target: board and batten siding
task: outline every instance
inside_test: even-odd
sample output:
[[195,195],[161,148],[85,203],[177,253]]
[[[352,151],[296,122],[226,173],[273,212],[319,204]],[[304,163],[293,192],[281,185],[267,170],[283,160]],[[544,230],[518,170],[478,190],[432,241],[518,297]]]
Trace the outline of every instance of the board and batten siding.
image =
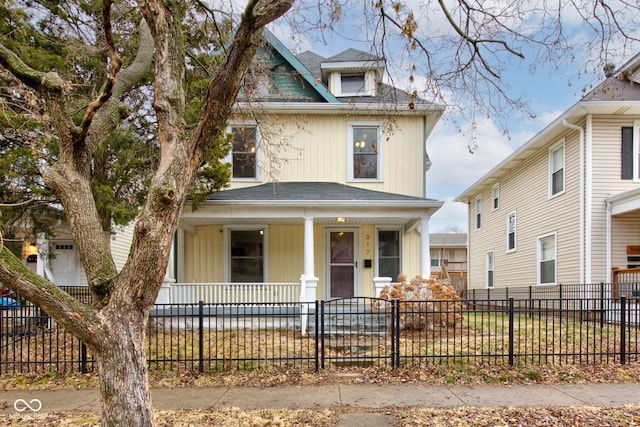
[[224,233],[222,225],[195,226],[196,233],[184,233],[184,257],[185,261],[184,270],[184,275],[186,283],[195,283],[224,282],[224,272],[223,265],[224,261],[223,250]]
[[348,154],[347,141],[348,123],[379,121],[384,128],[384,117],[354,115],[350,116],[336,115],[306,114],[305,115],[277,115],[277,124],[270,124],[267,119],[261,126],[265,146],[262,151],[263,172],[261,182],[231,181],[230,189],[246,187],[272,181],[281,182],[311,181],[344,183],[366,189],[420,197],[424,197],[424,169],[425,147],[422,116],[394,117],[395,128],[383,134],[381,142],[383,165],[383,182],[347,181],[347,160]]
[[[592,198],[592,282],[606,281],[606,206],[605,199],[611,196],[638,188],[640,183],[632,180],[621,180],[621,127],[632,127],[634,120],[639,120],[640,116],[592,116],[592,155],[593,159],[592,178],[593,185]],[[626,240],[631,244],[640,244],[640,232],[637,226],[633,227],[629,222],[614,216],[612,222],[614,235],[612,240],[616,246],[615,250],[619,251],[623,245],[626,251]],[[616,253],[612,258],[612,266],[616,266],[616,261],[621,260],[620,254]],[[626,266],[626,254],[624,260]]]
[[[537,285],[537,251],[538,237],[548,233],[556,233],[557,255],[557,283],[575,282],[579,276],[579,142],[578,132],[566,132],[562,136],[551,141],[499,179],[500,196],[498,209],[492,210],[492,189],[495,182],[488,182],[482,193],[482,222],[480,230],[475,228],[475,198],[471,199],[469,208],[470,226],[469,235],[470,247],[469,288],[486,288],[486,252],[494,251],[494,284],[495,288]],[[549,198],[549,149],[564,140],[565,144],[565,193]],[[507,215],[516,212],[516,250],[507,252]]]

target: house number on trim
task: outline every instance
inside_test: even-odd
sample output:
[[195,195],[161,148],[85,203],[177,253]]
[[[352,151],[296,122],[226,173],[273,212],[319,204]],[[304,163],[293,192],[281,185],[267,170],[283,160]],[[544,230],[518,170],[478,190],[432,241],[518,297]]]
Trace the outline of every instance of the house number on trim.
[[365,245],[366,251],[365,249],[366,255],[369,255],[370,253],[370,236],[371,235],[367,234],[365,236],[366,243],[365,241]]

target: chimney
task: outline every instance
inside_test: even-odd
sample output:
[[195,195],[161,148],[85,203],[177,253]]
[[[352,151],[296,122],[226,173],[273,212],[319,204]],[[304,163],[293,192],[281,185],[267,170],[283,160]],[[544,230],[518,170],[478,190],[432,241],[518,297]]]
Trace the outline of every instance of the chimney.
[[613,76],[615,72],[615,64],[611,63],[607,63],[604,67],[604,71],[606,78],[608,78],[613,77]]

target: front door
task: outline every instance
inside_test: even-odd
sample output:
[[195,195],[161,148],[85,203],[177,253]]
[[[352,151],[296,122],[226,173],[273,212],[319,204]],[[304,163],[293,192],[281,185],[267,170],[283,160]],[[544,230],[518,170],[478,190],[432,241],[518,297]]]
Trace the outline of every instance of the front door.
[[356,232],[344,230],[329,230],[329,264],[330,298],[346,298],[355,296],[355,286],[357,273],[356,240]]

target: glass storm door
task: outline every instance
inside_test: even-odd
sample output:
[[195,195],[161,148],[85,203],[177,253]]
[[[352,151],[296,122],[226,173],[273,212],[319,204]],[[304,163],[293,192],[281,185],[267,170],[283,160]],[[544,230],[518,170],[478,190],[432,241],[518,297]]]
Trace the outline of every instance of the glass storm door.
[[330,297],[335,298],[354,297],[355,270],[356,266],[355,255],[355,233],[352,231],[330,231],[329,265],[330,289]]

